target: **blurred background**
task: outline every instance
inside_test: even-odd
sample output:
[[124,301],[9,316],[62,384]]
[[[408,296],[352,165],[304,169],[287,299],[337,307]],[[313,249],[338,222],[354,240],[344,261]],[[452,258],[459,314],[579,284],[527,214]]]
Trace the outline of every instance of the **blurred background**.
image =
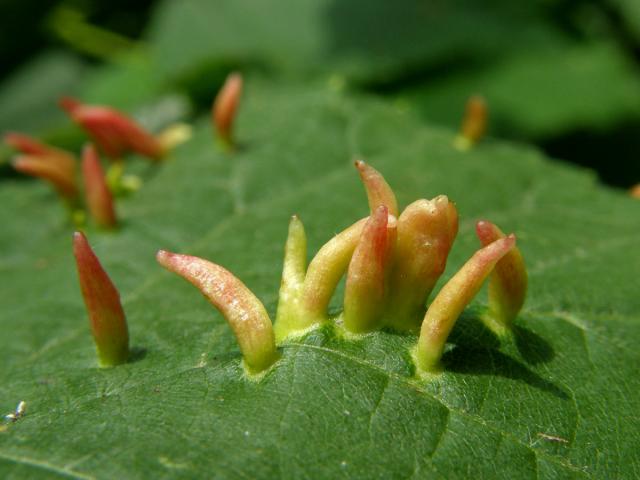
[[[554,158],[583,165],[596,171],[603,183],[625,189],[640,181],[640,0],[534,0],[526,2],[507,0],[307,0],[109,0],[0,0],[0,132],[19,129],[64,146],[76,143],[78,135],[55,104],[61,94],[73,94],[88,102],[106,103],[131,112],[149,126],[204,113],[230,68],[284,82],[312,82],[364,95],[374,95],[422,117],[427,123],[458,129],[467,97],[481,93],[490,105],[490,136],[536,145]],[[11,151],[0,150],[0,163],[6,163]]]

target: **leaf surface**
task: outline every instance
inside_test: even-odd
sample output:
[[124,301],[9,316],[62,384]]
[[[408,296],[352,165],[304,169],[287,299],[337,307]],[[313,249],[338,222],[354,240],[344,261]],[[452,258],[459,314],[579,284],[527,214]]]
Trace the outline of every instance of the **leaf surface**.
[[[144,188],[119,204],[124,223],[118,234],[88,232],[89,239],[121,293],[136,354],[132,363],[113,369],[98,369],[72,259],[70,229],[46,185],[3,178],[0,217],[1,322],[5,333],[0,340],[0,411],[10,412],[21,399],[27,402],[27,415],[0,433],[0,478],[148,478],[152,477],[279,478],[631,478],[640,474],[640,460],[634,439],[639,431],[639,307],[637,276],[640,266],[640,203],[598,185],[592,175],[548,161],[533,149],[490,141],[465,154],[452,148],[454,132],[424,126],[411,114],[373,99],[349,97],[330,90],[288,85],[278,88],[250,81],[238,122],[239,153],[225,156],[213,144],[209,125],[203,118],[192,140],[178,149],[159,169],[142,169]],[[443,375],[432,381],[414,381],[409,352],[417,338],[381,331],[352,341],[329,326],[282,346],[282,359],[259,383],[244,379],[238,348],[226,323],[189,284],[161,269],[153,260],[160,247],[207,258],[233,271],[262,299],[273,319],[288,217],[296,212],[306,225],[311,253],[337,232],[368,213],[367,200],[351,160],[356,154],[384,173],[403,206],[416,199],[446,193],[461,211],[461,228],[444,276],[449,277],[479,245],[472,231],[476,218],[488,218],[516,234],[530,271],[530,292],[513,341],[500,344],[477,320],[487,298],[481,296],[467,309],[451,336]]]

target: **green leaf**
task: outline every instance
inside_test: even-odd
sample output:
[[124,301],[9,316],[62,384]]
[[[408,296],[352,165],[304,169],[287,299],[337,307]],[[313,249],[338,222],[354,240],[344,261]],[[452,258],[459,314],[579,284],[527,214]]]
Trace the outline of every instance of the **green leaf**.
[[545,19],[545,9],[542,3],[525,7],[503,0],[495,0],[481,5],[471,0],[458,0],[447,2],[424,2],[417,0],[403,0],[390,3],[383,0],[362,0],[345,2],[330,0],[261,1],[241,0],[185,0],[180,2],[164,1],[159,6],[151,26],[149,35],[160,74],[164,77],[182,79],[221,63],[263,65],[266,69],[297,76],[315,74],[330,76],[339,83],[343,78],[356,82],[390,81],[409,72],[424,70],[435,65],[474,61],[501,55],[526,43],[553,44],[561,35],[555,27]]
[[473,94],[482,94],[489,103],[491,133],[498,136],[535,139],[547,138],[581,129],[603,130],[630,119],[637,119],[640,106],[639,78],[634,65],[612,44],[595,42],[583,45],[560,44],[552,49],[535,48],[528,52],[498,62],[482,70],[451,75],[440,81],[413,86],[394,94],[401,103],[419,111],[427,120],[456,128],[460,124],[466,100]]
[[67,116],[57,107],[57,101],[60,96],[74,94],[80,86],[86,72],[86,66],[75,56],[62,51],[51,51],[42,54],[32,60],[5,80],[0,86],[0,133],[9,130],[27,131],[32,133],[45,131],[56,127]]
[[610,0],[608,3],[618,10],[622,18],[623,23],[635,37],[636,42],[640,42],[640,4],[633,0]]
[[[136,354],[129,364],[111,369],[98,369],[71,256],[71,233],[51,192],[44,185],[5,178],[0,193],[1,306],[0,373],[0,411],[10,412],[21,399],[27,402],[27,415],[0,432],[0,478],[139,478],[178,477],[245,478],[631,478],[640,474],[640,457],[634,441],[639,428],[640,385],[637,377],[640,298],[637,294],[640,203],[598,185],[591,174],[548,161],[533,149],[489,141],[464,154],[452,148],[454,132],[424,126],[413,115],[372,99],[347,97],[331,91],[285,85],[277,89],[249,82],[238,122],[239,153],[225,156],[214,146],[208,122],[198,124],[195,137],[158,168],[149,167],[142,190],[118,205],[124,222],[121,232],[110,234],[88,231],[89,239],[122,294]],[[528,301],[516,324],[516,341],[500,344],[477,320],[485,298],[476,299],[455,328],[445,358],[445,374],[431,381],[413,381],[409,350],[417,338],[382,331],[349,341],[327,327],[282,346],[282,358],[260,382],[244,378],[238,348],[225,322],[188,283],[162,270],[153,259],[158,247],[198,255],[231,269],[263,300],[273,318],[288,217],[297,212],[305,223],[312,253],[336,232],[368,213],[367,200],[350,159],[360,154],[386,175],[401,204],[446,192],[461,212],[461,229],[444,277],[452,275],[479,245],[472,232],[475,219],[489,218],[507,231],[516,232],[531,275]]]

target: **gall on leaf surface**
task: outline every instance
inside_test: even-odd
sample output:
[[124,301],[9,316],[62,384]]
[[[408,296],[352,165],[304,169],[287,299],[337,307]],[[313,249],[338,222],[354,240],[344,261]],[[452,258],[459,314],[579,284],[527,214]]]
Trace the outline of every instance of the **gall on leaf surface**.
[[[624,195],[598,186],[590,174],[546,160],[533,149],[486,141],[464,155],[451,147],[456,132],[431,128],[385,104],[295,86],[280,89],[254,84],[243,102],[243,138],[252,149],[239,152],[233,163],[212,147],[210,126],[205,118],[171,163],[164,164],[126,208],[126,227],[116,235],[91,236],[103,264],[120,290],[135,344],[147,352],[118,367],[106,370],[90,369],[96,355],[90,342],[67,235],[62,235],[58,208],[47,185],[7,178],[0,189],[1,259],[0,320],[5,333],[0,340],[1,409],[9,414],[22,399],[29,405],[28,415],[0,433],[0,478],[42,478],[63,475],[79,478],[118,478],[140,472],[153,477],[208,476],[295,478],[313,470],[315,478],[363,478],[384,477],[467,478],[470,470],[479,478],[632,478],[640,467],[640,456],[633,440],[639,431],[640,383],[637,376],[640,308],[637,286],[640,204]],[[274,318],[288,220],[294,212],[303,219],[310,251],[315,251],[331,236],[368,214],[367,201],[350,159],[359,154],[384,175],[402,203],[444,193],[457,204],[461,228],[437,290],[479,246],[473,230],[476,220],[488,217],[507,232],[515,231],[529,270],[529,291],[526,306],[515,321],[513,341],[500,342],[481,326],[480,316],[487,303],[483,292],[464,312],[452,332],[443,357],[445,371],[436,381],[415,382],[408,350],[417,336],[374,332],[356,341],[343,339],[325,326],[283,346],[279,364],[258,383],[243,379],[239,349],[225,320],[194,294],[192,286],[160,271],[153,254],[161,246],[215,260],[243,279]],[[235,179],[238,188],[231,190],[211,178]],[[342,297],[339,291],[329,307],[338,311]],[[37,212],[37,220],[15,212]]]

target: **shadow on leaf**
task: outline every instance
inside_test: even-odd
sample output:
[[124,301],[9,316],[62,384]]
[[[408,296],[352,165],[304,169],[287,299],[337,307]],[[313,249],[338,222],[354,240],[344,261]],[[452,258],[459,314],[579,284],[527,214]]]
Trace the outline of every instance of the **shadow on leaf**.
[[553,359],[556,354],[550,344],[544,339],[532,331],[520,326],[515,326],[514,331],[514,335],[516,346],[520,354],[527,363],[534,364],[545,363]]
[[[458,373],[481,375],[494,375],[522,382],[551,394],[562,399],[569,399],[568,394],[549,381],[527,368],[525,364],[500,351],[501,342],[497,335],[487,328],[479,318],[483,310],[469,309],[458,320],[449,338],[449,342],[455,345],[454,349],[445,353],[443,357],[443,362],[446,370]],[[526,362],[533,364],[549,361],[553,358],[554,352],[550,344],[537,334],[523,327],[515,326],[514,335],[516,345],[520,354]]]
[[143,347],[135,346],[130,349],[130,351],[128,361],[128,363],[134,363],[142,360],[146,357],[147,353],[147,349]]
[[497,350],[500,346],[500,340],[496,334],[486,327],[484,323],[479,319],[484,310],[478,309],[467,309],[458,319],[450,336],[448,342],[458,345],[476,349],[480,348],[493,349]]
[[443,362],[446,370],[456,373],[482,375],[493,375],[524,382],[530,386],[551,394],[563,400],[569,399],[569,395],[557,386],[530,370],[526,366],[507,355],[497,350],[488,349],[470,348],[466,346],[457,346],[443,356]]

